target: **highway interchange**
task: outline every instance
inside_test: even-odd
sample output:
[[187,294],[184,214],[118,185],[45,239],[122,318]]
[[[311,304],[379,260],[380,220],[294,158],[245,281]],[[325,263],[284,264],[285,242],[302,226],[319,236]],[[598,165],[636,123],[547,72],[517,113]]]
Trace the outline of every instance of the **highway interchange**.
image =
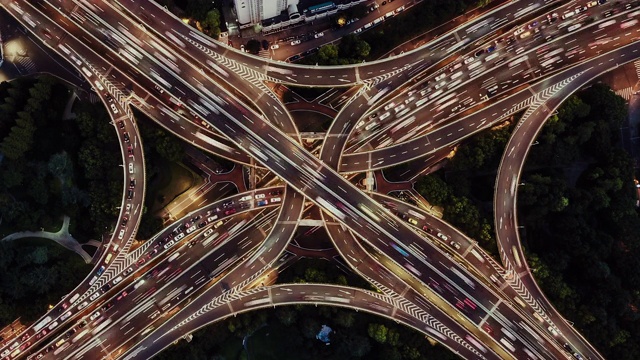
[[[565,98],[599,74],[638,57],[636,3],[600,4],[551,1],[511,1],[453,28],[413,51],[375,62],[339,67],[305,67],[251,56],[205,37],[150,1],[1,0],[2,6],[45,44],[75,66],[96,88],[111,115],[122,147],[124,191],[122,210],[106,252],[86,280],[24,333],[2,345],[1,358],[94,359],[105,358],[148,359],[179,338],[207,324],[254,308],[297,303],[319,303],[358,309],[389,317],[425,333],[465,358],[558,359],[562,358],[603,358],[548,302],[531,276],[517,238],[516,186],[529,146],[546,119]],[[494,206],[497,235],[502,264],[497,263],[471,239],[430,214],[383,194],[364,193],[348,180],[349,175],[388,167],[437,153],[526,109],[504,156],[497,179]],[[234,161],[264,167],[287,185],[254,190],[226,198],[189,213],[143,244],[134,241],[144,199],[145,178],[142,145],[130,107],[134,106],[177,136],[202,149]],[[375,285],[383,294],[317,284],[269,284],[305,208],[321,206],[325,226],[336,249],[354,271]],[[294,85],[329,87],[358,86],[354,96],[341,108],[316,155],[304,149],[292,119],[282,103],[265,85],[265,81]],[[583,6],[586,10],[567,17]],[[562,345],[570,342],[571,353]]]

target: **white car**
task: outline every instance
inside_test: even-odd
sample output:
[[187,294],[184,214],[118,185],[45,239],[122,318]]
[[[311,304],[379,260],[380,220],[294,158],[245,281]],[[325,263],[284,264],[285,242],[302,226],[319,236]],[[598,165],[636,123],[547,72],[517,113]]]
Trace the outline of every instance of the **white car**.
[[255,197],[255,199],[262,199],[266,197],[266,195],[264,194],[256,194]]
[[394,104],[396,103],[392,102],[390,103],[384,107],[385,112],[386,111],[394,107],[396,105]]
[[458,250],[461,248],[460,244],[457,242],[453,241],[449,244],[453,247]]
[[279,49],[279,45],[278,44],[274,44],[273,46],[272,44],[270,48],[273,50]]
[[122,276],[118,276],[117,278],[113,280],[113,285],[115,285],[119,283],[123,278]]
[[90,301],[92,301],[96,299],[100,296],[100,293],[96,292],[97,293],[92,294],[90,298]]
[[95,320],[100,316],[100,312],[98,310],[97,312],[91,315],[90,320],[91,321]]
[[248,196],[245,196],[239,199],[241,200],[238,201],[249,201],[251,200],[251,196],[250,195],[246,195]]
[[270,201],[272,202],[270,203],[281,202],[281,198],[279,197],[275,198],[272,198]]
[[445,235],[439,232],[438,231],[437,236],[440,238],[445,241],[449,240],[447,239],[449,238]]
[[293,46],[301,44],[301,40],[295,40],[291,42],[292,47]]
[[125,230],[123,229],[121,230],[120,231],[118,237],[118,239],[122,240],[125,233]]
[[130,175],[131,174],[133,174],[134,168],[133,163],[129,163],[128,167]]
[[114,114],[118,114],[118,110],[115,104],[111,103],[110,106],[110,107],[112,110]]
[[197,226],[195,225],[192,226],[186,230],[186,233],[189,234],[195,230],[196,230]]
[[324,34],[325,33],[321,32],[314,35],[314,36],[316,39],[324,36]]

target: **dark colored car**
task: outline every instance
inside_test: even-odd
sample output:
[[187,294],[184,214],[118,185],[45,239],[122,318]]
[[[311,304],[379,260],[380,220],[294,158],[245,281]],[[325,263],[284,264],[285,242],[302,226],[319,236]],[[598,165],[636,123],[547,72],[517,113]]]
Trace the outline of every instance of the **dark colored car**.
[[122,121],[118,121],[118,125],[121,129],[125,128],[125,123]]
[[269,48],[269,42],[266,40],[262,40],[262,46],[263,50],[268,50]]

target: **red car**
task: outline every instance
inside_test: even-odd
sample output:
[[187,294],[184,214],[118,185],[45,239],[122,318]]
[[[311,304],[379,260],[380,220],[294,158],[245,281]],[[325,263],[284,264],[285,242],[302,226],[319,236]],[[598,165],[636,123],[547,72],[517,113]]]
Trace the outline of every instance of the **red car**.
[[227,215],[230,215],[236,213],[236,209],[235,208],[231,208],[233,209],[230,209],[224,212],[226,213],[223,214]]

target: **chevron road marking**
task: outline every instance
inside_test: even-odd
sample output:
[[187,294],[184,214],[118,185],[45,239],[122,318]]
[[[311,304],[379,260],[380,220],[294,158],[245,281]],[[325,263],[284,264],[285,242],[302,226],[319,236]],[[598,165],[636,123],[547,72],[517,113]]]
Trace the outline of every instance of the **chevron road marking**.
[[273,99],[279,101],[273,92],[263,83],[266,81],[277,82],[277,79],[266,75],[255,70],[214,52],[210,49],[186,36],[182,34],[178,34],[185,40],[189,42],[226,68],[229,69],[258,88]]

